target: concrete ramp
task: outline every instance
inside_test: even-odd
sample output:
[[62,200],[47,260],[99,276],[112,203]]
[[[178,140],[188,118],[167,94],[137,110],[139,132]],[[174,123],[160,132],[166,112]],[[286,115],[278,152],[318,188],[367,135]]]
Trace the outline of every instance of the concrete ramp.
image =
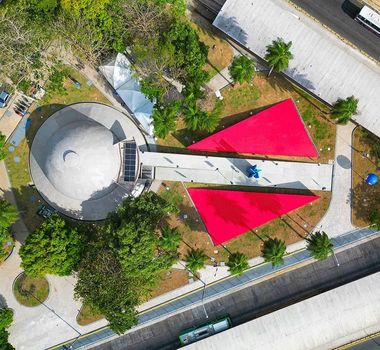
[[[215,157],[166,153],[148,152],[144,152],[141,156],[142,165],[154,167],[154,178],[159,180],[189,182],[225,185],[274,187],[282,188],[320,190],[331,191],[332,173],[333,165],[329,164],[322,164],[264,160],[235,158]],[[251,166],[256,164],[260,171],[260,179],[247,178],[247,169]]]

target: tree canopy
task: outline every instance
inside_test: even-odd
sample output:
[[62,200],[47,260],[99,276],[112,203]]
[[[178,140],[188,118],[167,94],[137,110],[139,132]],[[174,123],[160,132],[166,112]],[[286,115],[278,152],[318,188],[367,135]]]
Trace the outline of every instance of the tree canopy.
[[164,139],[168,136],[170,132],[175,131],[176,127],[180,105],[178,101],[176,101],[171,103],[164,105],[157,104],[154,109],[152,116],[154,123],[155,134],[159,137]]
[[16,222],[18,218],[18,214],[17,207],[14,205],[3,199],[0,199],[0,230],[8,229],[12,224]]
[[126,275],[123,271],[118,259],[113,251],[102,246],[96,245],[91,245],[81,262],[78,269],[77,282],[75,289],[75,295],[94,310],[105,316],[110,323],[111,328],[119,334],[124,332],[128,329],[137,324],[136,312],[135,310],[139,302],[141,282],[138,277],[132,278]]
[[22,260],[21,265],[27,275],[34,277],[39,277],[48,274],[53,274],[61,276],[69,275],[77,265],[81,257],[83,246],[82,238],[78,231],[68,226],[63,218],[57,215],[53,215],[42,223],[42,225],[28,236],[25,243],[20,250],[20,256]]
[[357,114],[358,100],[354,96],[350,96],[345,99],[338,99],[334,104],[331,111],[331,115],[335,118],[337,119],[338,124],[347,124],[347,123],[353,115]]
[[264,242],[264,245],[262,251],[263,256],[266,262],[271,262],[273,266],[275,266],[283,263],[283,258],[286,252],[286,246],[284,241],[277,238],[270,238]]
[[245,254],[238,252],[230,254],[229,259],[227,263],[228,268],[229,266],[229,271],[233,274],[241,275],[249,266],[248,262],[248,258]]
[[265,58],[267,61],[270,68],[270,74],[272,70],[277,72],[281,72],[287,69],[289,65],[289,61],[294,57],[290,51],[292,45],[291,41],[287,43],[281,38],[277,38],[279,39],[273,41],[270,45],[267,46],[267,52]]
[[158,280],[159,273],[164,270],[169,269],[178,258],[176,250],[178,243],[177,230],[165,230],[160,234],[157,228],[164,216],[173,210],[172,206],[153,192],[146,192],[136,198],[128,197],[116,212],[110,214],[99,233],[88,246],[78,269],[78,281],[75,289],[76,295],[98,312],[104,315],[110,323],[111,328],[119,334],[136,324],[136,307],[148,294]]
[[186,264],[187,268],[193,272],[194,274],[199,270],[204,267],[206,262],[208,258],[203,249],[190,249],[187,253],[186,258],[185,256]]
[[230,74],[233,79],[235,83],[239,83],[241,84],[246,81],[250,81],[254,75],[255,70],[254,69],[254,65],[253,61],[249,58],[243,55],[242,56],[234,57],[233,61],[229,69]]
[[0,132],[0,161],[4,159],[5,159],[7,154],[5,150],[6,136],[4,135]]
[[11,309],[7,308],[0,308],[0,349],[3,350],[14,350],[13,346],[12,345],[8,343],[8,340],[9,334],[7,330],[9,328],[13,321],[13,312]]
[[312,256],[317,259],[322,260],[326,259],[329,255],[333,253],[333,245],[330,239],[326,233],[327,232],[325,232],[318,231],[312,234],[311,234],[309,238],[307,238],[308,246],[307,244],[307,249],[311,251]]

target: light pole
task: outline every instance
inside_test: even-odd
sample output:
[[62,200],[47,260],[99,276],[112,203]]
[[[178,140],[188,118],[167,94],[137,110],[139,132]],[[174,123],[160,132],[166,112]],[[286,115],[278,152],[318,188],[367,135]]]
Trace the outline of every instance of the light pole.
[[204,299],[205,293],[206,283],[202,280],[195,274],[189,269],[188,269],[186,265],[185,265],[180,261],[179,263],[189,272],[203,284],[203,287],[201,301],[202,307],[206,318],[209,318],[209,316],[206,310],[204,303]]
[[340,264],[336,256],[334,250],[333,253],[333,257],[336,263],[337,267],[341,266],[340,265]]

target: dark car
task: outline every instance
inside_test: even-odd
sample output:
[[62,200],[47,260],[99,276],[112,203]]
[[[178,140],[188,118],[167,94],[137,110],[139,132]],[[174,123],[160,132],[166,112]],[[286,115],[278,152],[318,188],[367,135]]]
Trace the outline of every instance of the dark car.
[[6,107],[8,101],[10,96],[10,94],[5,91],[1,91],[0,94],[0,108],[2,108]]

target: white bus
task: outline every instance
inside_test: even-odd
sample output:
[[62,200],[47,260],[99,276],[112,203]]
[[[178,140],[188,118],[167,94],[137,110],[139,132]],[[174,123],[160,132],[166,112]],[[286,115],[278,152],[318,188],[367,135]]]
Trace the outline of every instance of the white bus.
[[365,5],[360,11],[358,15],[355,18],[355,20],[376,34],[380,36],[380,14],[371,8]]

